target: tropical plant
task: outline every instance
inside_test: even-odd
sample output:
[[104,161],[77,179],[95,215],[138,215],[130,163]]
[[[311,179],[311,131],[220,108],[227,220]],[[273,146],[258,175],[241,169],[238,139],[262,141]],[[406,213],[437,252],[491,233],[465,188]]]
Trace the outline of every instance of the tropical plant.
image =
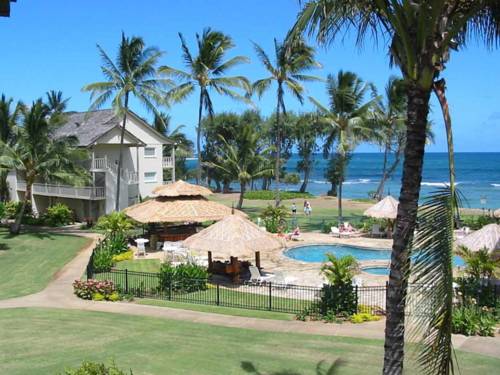
[[262,212],[261,216],[264,222],[267,231],[271,233],[277,233],[285,231],[287,228],[286,218],[288,215],[288,211],[286,207],[282,206],[275,207],[268,205]]
[[274,38],[274,64],[262,47],[255,43],[254,45],[257,56],[268,72],[270,76],[266,78],[258,80],[253,84],[253,89],[260,98],[266,90],[267,91],[274,81],[277,85],[277,92],[275,144],[275,167],[274,174],[277,192],[275,204],[277,207],[280,203],[279,190],[281,154],[281,143],[282,131],[281,114],[286,117],[287,114],[284,100],[285,88],[289,90],[292,95],[296,97],[301,104],[304,102],[304,88],[300,82],[314,81],[318,81],[319,78],[304,73],[314,68],[320,67],[319,63],[315,61],[315,52],[313,48],[307,45],[301,37],[291,39],[285,43],[280,43]]
[[[15,141],[15,135],[14,130],[19,118],[21,103],[18,103],[12,110],[13,98],[7,98],[3,93],[0,99],[0,141],[7,145],[12,145]],[[6,202],[9,197],[9,191],[7,181],[7,175],[8,171],[2,171],[0,174],[0,202]]]
[[321,273],[326,277],[329,284],[334,286],[343,285],[352,285],[352,279],[355,273],[358,269],[358,264],[355,258],[350,255],[342,257],[337,257],[333,254],[327,252],[327,261],[321,267]]
[[66,369],[61,375],[133,375],[132,369],[126,372],[118,368],[114,362],[108,365],[104,363],[84,361],[81,366],[75,369]]
[[192,263],[186,263],[174,266],[169,262],[162,264],[159,275],[160,290],[171,292],[186,292],[184,293],[194,292],[208,289],[207,283],[209,274],[206,268]]
[[[195,91],[197,85],[199,89],[199,101],[197,135],[196,143],[198,163],[196,183],[200,183],[202,170],[201,145],[203,108],[211,118],[214,112],[210,91],[213,90],[219,94],[241,101],[250,102],[246,97],[250,91],[250,84],[244,76],[226,76],[227,71],[238,64],[249,62],[248,58],[241,56],[236,56],[226,61],[223,61],[227,52],[235,46],[232,39],[223,33],[206,28],[201,35],[196,34],[198,53],[197,57],[193,56],[182,34],[179,33],[181,44],[183,60],[188,71],[184,71],[167,66],[160,67],[158,71],[168,76],[180,80],[180,84],[168,92],[168,98],[174,102],[182,101]],[[235,88],[244,90],[244,96],[237,92]]]
[[73,212],[68,206],[62,203],[57,203],[49,207],[48,207],[43,217],[44,222],[51,226],[58,226],[65,225],[69,224],[73,222],[73,216],[74,218]]
[[[401,374],[403,370],[404,350],[404,313],[407,288],[407,277],[402,270],[408,262],[409,250],[416,223],[425,144],[430,95],[435,81],[444,68],[452,49],[463,44],[472,37],[483,40],[489,48],[500,40],[500,10],[496,0],[463,1],[459,0],[423,0],[418,2],[407,0],[375,1],[367,0],[354,0],[347,2],[340,0],[311,0],[304,4],[290,35],[294,39],[297,33],[307,32],[316,36],[319,42],[325,44],[331,43],[339,33],[352,29],[357,33],[356,40],[360,46],[368,35],[375,36],[383,35],[389,41],[391,61],[399,67],[407,87],[407,136],[397,222],[394,235],[392,259],[388,290],[384,374]],[[444,373],[449,374],[451,357],[441,355],[450,351],[435,350],[427,352],[429,358],[428,365],[423,365],[425,370],[430,371],[436,362],[429,357],[449,363],[440,366]],[[445,340],[440,345],[452,344],[450,340]]]
[[466,247],[460,246],[457,251],[457,253],[464,261],[466,265],[465,272],[470,276],[477,280],[484,278],[491,278],[494,274],[498,272],[500,265],[500,259],[496,258],[493,254],[490,254],[488,249],[485,248],[478,251],[472,251]]
[[478,335],[481,336],[494,336],[495,334],[496,319],[488,310],[482,309],[478,309],[477,306],[463,306],[454,309],[452,319],[452,333],[456,334],[460,334],[468,336]]
[[21,107],[22,126],[15,127],[16,143],[10,146],[4,143],[0,143],[0,167],[4,170],[15,170],[23,174],[26,182],[26,190],[21,208],[11,229],[12,234],[19,233],[21,221],[27,205],[31,203],[32,195],[32,187],[36,180],[41,179],[47,182],[55,181],[78,184],[82,184],[88,180],[88,173],[75,162],[87,159],[86,151],[77,148],[77,137],[68,137],[54,138],[54,132],[60,124],[60,117],[51,117],[49,108],[40,98],[29,107]]
[[[338,216],[339,226],[343,219],[342,204],[342,187],[349,156],[358,144],[362,141],[373,140],[375,133],[373,125],[373,111],[379,98],[374,96],[376,91],[373,85],[365,82],[354,73],[341,71],[335,76],[328,74],[326,86],[329,99],[329,107],[324,106],[314,98],[310,97],[310,101],[316,106],[318,113],[318,121],[324,125],[325,141],[323,148],[325,156],[331,155],[335,145],[336,157],[339,161],[337,170],[339,178],[337,184]],[[372,99],[365,102],[365,96],[371,92]]]
[[115,63],[109,56],[98,44],[97,47],[102,60],[101,70],[106,81],[92,83],[85,86],[81,90],[91,92],[91,98],[92,102],[89,111],[99,109],[111,99],[112,106],[116,114],[122,116],[119,153],[117,169],[116,194],[115,210],[119,212],[120,204],[120,189],[122,172],[124,140],[126,124],[128,113],[130,96],[135,97],[149,111],[156,115],[160,114],[156,106],[160,104],[165,104],[165,88],[172,82],[157,77],[156,65],[162,53],[156,47],[146,47],[142,38],[138,37],[127,38],[123,32]]
[[62,91],[59,91],[51,90],[46,93],[46,102],[49,109],[51,113],[62,113],[66,110],[68,102],[69,102],[69,98],[63,98],[63,95]]
[[297,164],[297,170],[304,173],[302,185],[299,190],[302,193],[306,192],[310,174],[314,166],[314,155],[318,148],[317,144],[317,140],[321,133],[321,127],[317,120],[317,116],[314,114],[304,114],[299,116],[299,118],[293,130],[293,134],[296,142],[298,155],[301,159]]
[[98,221],[96,227],[98,229],[106,231],[106,233],[110,235],[117,234],[126,234],[133,229],[133,224],[131,220],[122,212],[115,212],[117,211],[109,213],[111,214],[101,216]]

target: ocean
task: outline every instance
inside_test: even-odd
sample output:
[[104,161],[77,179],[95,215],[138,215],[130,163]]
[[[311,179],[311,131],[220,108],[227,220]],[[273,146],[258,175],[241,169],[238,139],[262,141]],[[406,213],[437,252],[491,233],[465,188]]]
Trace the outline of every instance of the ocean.
[[[500,208],[500,153],[455,153],[457,188],[465,198],[463,203],[464,207],[494,209]],[[380,180],[383,161],[383,153],[354,153],[347,169],[346,179],[343,185],[343,197],[348,198],[368,198],[369,192],[375,191]],[[423,177],[421,185],[421,197],[422,197],[448,182],[448,158],[446,153],[426,153],[424,163]],[[307,190],[314,195],[325,195],[331,185],[324,179],[324,171],[328,161],[323,159],[321,154],[316,154],[315,159],[315,165],[310,178],[310,182]],[[401,175],[401,164],[393,176],[385,185],[385,193],[397,197],[399,195]],[[300,158],[296,155],[292,155],[286,165],[287,172],[296,172],[297,163]],[[301,185],[282,185],[283,190],[297,190]],[[196,160],[188,160],[189,167],[195,167]]]

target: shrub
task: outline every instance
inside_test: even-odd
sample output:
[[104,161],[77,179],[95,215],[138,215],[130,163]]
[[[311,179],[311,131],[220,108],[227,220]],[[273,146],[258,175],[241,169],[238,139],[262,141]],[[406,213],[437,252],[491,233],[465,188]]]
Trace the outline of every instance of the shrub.
[[93,268],[95,272],[105,272],[110,271],[114,264],[113,259],[113,255],[109,249],[105,247],[97,247],[94,251],[93,258]]
[[351,316],[350,321],[355,324],[360,323],[371,321],[377,321],[381,319],[380,316],[374,315],[370,313],[356,313]]
[[66,205],[62,203],[58,203],[54,205],[49,207],[48,207],[46,212],[44,218],[45,223],[51,226],[61,226],[69,224],[73,222],[73,213],[71,209]]
[[457,283],[458,298],[462,305],[475,305],[481,307],[495,308],[498,300],[496,297],[495,285],[490,283],[486,283],[482,280],[474,277],[459,277],[454,279],[455,283]]
[[[9,201],[5,203],[5,217],[9,219],[15,219],[18,215],[20,211],[22,206],[22,202],[20,201]],[[27,202],[24,213],[23,218],[33,216],[32,213],[32,209],[31,202]]]
[[269,205],[262,213],[262,217],[267,231],[271,233],[277,233],[280,231],[286,231],[286,218],[288,214],[288,210],[283,206],[276,207]]
[[134,254],[133,250],[129,250],[127,251],[117,255],[113,255],[112,258],[112,260],[114,263],[123,261],[128,260],[132,260],[134,256]]
[[117,292],[114,292],[110,294],[107,299],[108,299],[108,301],[114,302],[118,301],[122,299],[121,295]]
[[127,239],[124,233],[113,233],[115,234],[110,234],[103,240],[99,242],[94,250],[93,263],[94,270],[97,272],[105,272],[110,270],[113,266],[116,261],[114,257],[126,252],[128,248]]
[[482,309],[473,306],[469,307],[461,307],[453,310],[452,325],[452,333],[461,334],[468,336],[476,335],[483,336],[494,336],[496,321],[492,313],[487,309]]
[[93,293],[92,296],[92,300],[97,301],[101,301],[105,300],[104,294],[103,296],[101,293]]
[[90,279],[85,281],[75,280],[73,284],[74,294],[80,298],[88,300],[93,299],[99,300],[101,295],[105,300],[110,300],[110,298],[113,294],[117,293],[115,286],[113,282],[109,280],[98,280]]
[[109,366],[103,363],[91,362],[84,361],[81,366],[75,369],[67,369],[62,375],[134,375],[130,369],[127,373],[117,367],[113,361]]
[[100,217],[96,225],[97,229],[106,231],[109,234],[118,234],[126,235],[133,227],[132,221],[122,212],[112,212],[112,213]]
[[[276,191],[266,190],[256,190],[254,191],[249,191],[245,192],[244,197],[245,199],[256,200],[275,200]],[[314,198],[314,195],[306,192],[303,193],[294,191],[280,191],[280,199],[283,200],[297,199],[306,198]]]
[[465,216],[461,218],[461,225],[464,226],[471,228],[473,230],[477,230],[488,224],[495,223],[499,220],[497,219],[489,216],[485,216],[484,215],[480,216]]
[[128,243],[126,235],[123,233],[116,232],[107,236],[102,243],[102,246],[108,249],[112,255],[118,255],[128,250]]
[[181,264],[175,267],[169,263],[164,263],[160,270],[160,288],[165,291],[170,290],[178,292],[191,292],[205,290],[209,287],[207,285],[208,273],[207,268],[191,263]]
[[5,204],[2,202],[0,202],[0,219],[3,219],[4,218],[6,213],[5,210]]

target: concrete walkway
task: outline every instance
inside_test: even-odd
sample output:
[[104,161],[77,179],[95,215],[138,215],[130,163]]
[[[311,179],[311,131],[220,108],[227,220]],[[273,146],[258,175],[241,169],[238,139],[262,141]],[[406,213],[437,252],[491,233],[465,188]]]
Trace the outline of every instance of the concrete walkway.
[[[78,253],[76,257],[58,272],[54,279],[43,291],[27,296],[9,299],[0,301],[0,309],[33,307],[71,309],[125,314],[186,321],[227,327],[242,328],[276,332],[287,332],[335,336],[342,336],[373,339],[384,339],[385,320],[360,324],[327,324],[319,322],[284,321],[232,316],[163,307],[143,305],[123,302],[101,302],[80,300],[73,293],[72,284],[74,280],[79,279],[84,271],[91,253],[99,236],[95,234],[76,231],[68,231],[67,233],[92,238],[92,243]],[[467,337],[460,335],[453,335],[453,341],[456,349],[492,356],[500,358],[500,337]]]

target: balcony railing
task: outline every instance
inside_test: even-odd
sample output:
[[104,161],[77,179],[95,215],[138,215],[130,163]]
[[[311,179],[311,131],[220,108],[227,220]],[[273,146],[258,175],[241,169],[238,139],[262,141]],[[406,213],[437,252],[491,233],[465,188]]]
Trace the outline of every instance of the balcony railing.
[[[116,175],[117,171],[117,165],[114,163],[108,160],[106,156],[103,158],[95,158],[91,160],[91,171],[110,171]],[[130,171],[126,169],[122,169],[121,174],[122,178],[129,184],[138,184],[139,180],[139,177],[137,172]]]
[[[82,199],[95,200],[105,199],[105,187],[76,187],[68,185],[45,184],[41,183],[35,183],[32,187],[32,194],[38,195],[62,197]],[[26,181],[17,181],[17,191],[26,191]]]
[[163,169],[164,168],[173,168],[174,166],[174,159],[171,157],[163,157],[162,162]]

